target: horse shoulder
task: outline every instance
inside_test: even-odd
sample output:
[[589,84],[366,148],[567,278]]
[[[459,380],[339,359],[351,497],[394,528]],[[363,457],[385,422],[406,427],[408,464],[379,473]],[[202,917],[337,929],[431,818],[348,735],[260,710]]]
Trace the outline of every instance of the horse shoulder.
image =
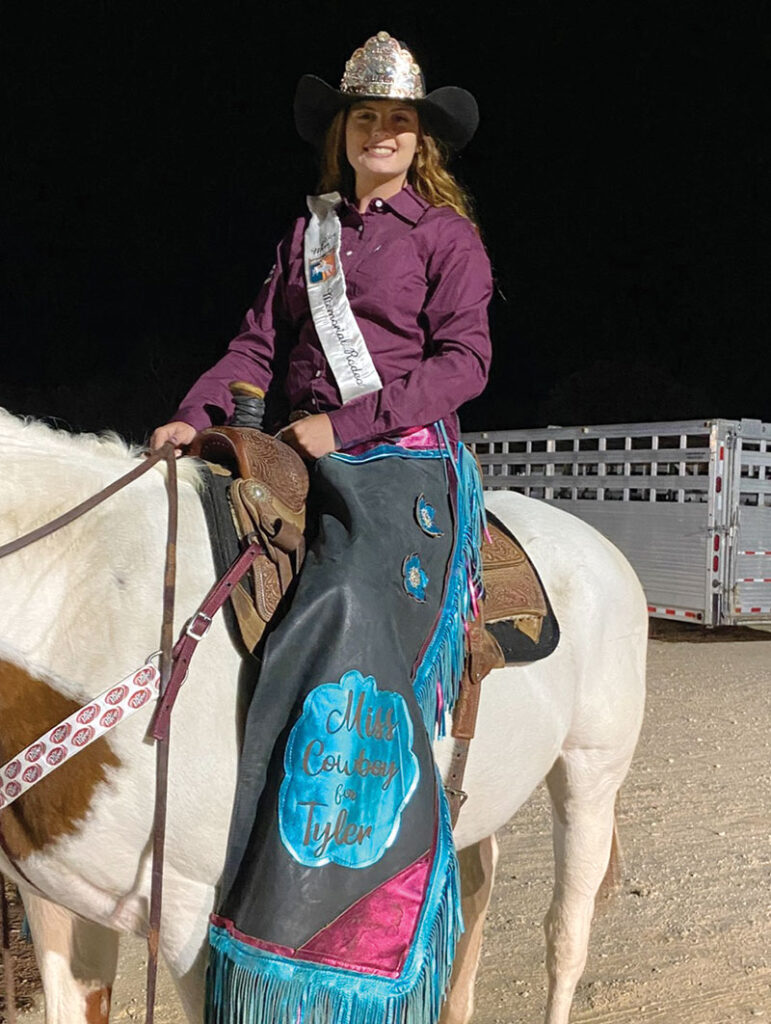
[[[43,779],[2,813],[0,828],[9,851],[14,858],[23,860],[63,836],[77,832],[88,812],[95,792],[107,779],[107,770],[120,768],[120,761],[104,737],[82,750],[79,755]],[[49,684],[26,669],[7,660],[0,660],[0,762],[5,762],[79,708],[78,703],[62,695]]]

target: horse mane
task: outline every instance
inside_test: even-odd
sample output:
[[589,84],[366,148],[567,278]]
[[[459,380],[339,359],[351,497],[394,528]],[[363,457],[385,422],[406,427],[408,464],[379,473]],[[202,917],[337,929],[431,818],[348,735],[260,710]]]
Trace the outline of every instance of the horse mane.
[[[50,425],[36,418],[16,416],[0,406],[0,470],[9,459],[17,464],[24,460],[38,461],[41,457],[56,461],[65,460],[71,465],[73,459],[93,473],[118,475],[129,471],[147,449],[128,443],[114,430],[106,430],[98,434],[89,432],[77,433]],[[196,460],[185,459],[178,462],[177,470],[180,482],[201,486],[201,477]],[[155,468],[165,475],[165,466],[159,462]]]

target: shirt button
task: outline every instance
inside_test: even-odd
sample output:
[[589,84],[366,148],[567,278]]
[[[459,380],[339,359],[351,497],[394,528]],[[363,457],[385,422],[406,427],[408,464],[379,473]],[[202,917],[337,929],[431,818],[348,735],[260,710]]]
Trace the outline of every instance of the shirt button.
[[363,230],[363,225],[358,225],[357,230],[360,234]]
[[350,256],[353,255],[353,251],[351,250],[347,250],[345,253],[346,256]]
[[383,205],[383,204],[382,200],[378,199],[376,199],[374,204],[376,208],[380,209]]
[[317,370],[315,373],[315,378],[318,378],[322,376],[322,372],[321,370]]

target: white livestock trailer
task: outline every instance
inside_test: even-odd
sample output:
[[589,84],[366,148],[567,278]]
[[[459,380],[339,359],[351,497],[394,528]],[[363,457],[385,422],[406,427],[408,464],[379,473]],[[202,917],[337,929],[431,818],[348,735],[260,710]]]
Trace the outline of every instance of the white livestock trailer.
[[751,419],[713,419],[687,421],[546,428],[468,433],[462,438],[480,459],[485,489],[511,489],[562,507],[596,527],[625,554],[637,572],[647,595],[649,614],[713,626],[729,624],[771,624],[771,424]]

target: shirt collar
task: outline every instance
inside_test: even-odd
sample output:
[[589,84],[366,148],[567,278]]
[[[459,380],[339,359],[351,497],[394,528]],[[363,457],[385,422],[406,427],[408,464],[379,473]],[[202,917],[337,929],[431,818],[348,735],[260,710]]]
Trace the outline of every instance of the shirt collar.
[[[379,208],[375,207],[375,200],[371,201],[368,212],[393,212],[402,219],[414,225],[418,222],[429,205],[428,201],[419,196],[410,185],[406,186],[388,200],[382,200]],[[358,212],[355,202],[343,199],[344,208],[361,216]]]
[[406,186],[388,200],[384,201],[383,205],[391,210],[403,219],[415,225],[430,204],[416,193],[410,184]]

